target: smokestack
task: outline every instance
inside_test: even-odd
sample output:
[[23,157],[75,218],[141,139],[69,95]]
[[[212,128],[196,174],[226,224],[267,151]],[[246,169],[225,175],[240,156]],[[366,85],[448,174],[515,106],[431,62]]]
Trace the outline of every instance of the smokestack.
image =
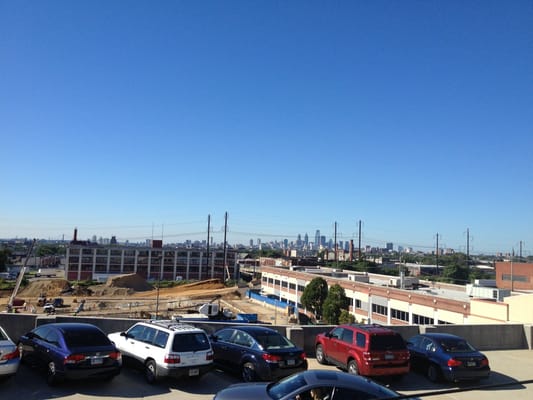
[[74,230],[74,236],[73,241],[76,242],[77,240],[77,226]]
[[353,254],[354,246],[353,239],[351,239],[349,245],[349,258],[350,262],[353,262]]

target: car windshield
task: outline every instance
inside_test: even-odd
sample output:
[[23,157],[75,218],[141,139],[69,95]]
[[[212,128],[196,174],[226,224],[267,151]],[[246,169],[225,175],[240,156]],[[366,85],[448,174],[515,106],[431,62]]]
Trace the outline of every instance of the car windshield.
[[452,353],[461,352],[468,352],[477,351],[469,343],[462,339],[445,339],[440,341],[440,345],[445,352],[454,352]]
[[294,347],[294,344],[285,337],[277,333],[271,333],[269,334],[262,334],[255,336],[255,339],[264,350],[273,349],[281,349]]
[[106,346],[110,344],[109,340],[104,333],[97,330],[89,329],[70,329],[65,331],[64,332],[64,336],[67,347],[72,348],[76,347],[97,346]]
[[273,399],[279,399],[298,389],[303,387],[307,385],[307,382],[301,374],[295,374],[279,381],[274,383],[272,383],[268,386],[267,391],[268,395]]
[[402,337],[398,333],[393,335],[372,335],[370,343],[370,349],[376,351],[398,350],[402,350],[406,348],[405,342]]
[[208,350],[210,347],[209,341],[206,335],[202,332],[196,332],[192,333],[175,334],[173,342],[172,349],[173,352],[182,352],[193,351]]

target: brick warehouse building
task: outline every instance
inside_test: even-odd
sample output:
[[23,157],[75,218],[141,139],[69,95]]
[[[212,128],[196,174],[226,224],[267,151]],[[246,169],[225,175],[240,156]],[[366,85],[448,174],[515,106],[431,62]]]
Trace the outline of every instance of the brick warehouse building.
[[533,263],[511,262],[495,262],[496,284],[498,288],[517,290],[533,290]]
[[210,249],[209,258],[206,249],[196,248],[147,247],[138,247],[114,245],[98,245],[93,243],[73,242],[66,249],[66,266],[65,277],[69,280],[103,280],[112,275],[137,273],[148,280],[173,280],[177,279],[192,280],[201,280],[218,278],[222,280],[231,279],[237,279],[237,251],[226,249],[226,268],[224,264],[224,251],[220,248]]

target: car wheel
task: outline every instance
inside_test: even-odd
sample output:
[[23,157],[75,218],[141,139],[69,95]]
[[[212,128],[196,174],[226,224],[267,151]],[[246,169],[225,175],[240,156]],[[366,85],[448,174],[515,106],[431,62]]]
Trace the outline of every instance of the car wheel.
[[256,380],[256,375],[255,368],[253,364],[249,362],[248,362],[243,365],[241,375],[244,382],[252,382]]
[[156,363],[152,360],[146,361],[144,373],[145,371],[145,378],[148,383],[151,384],[155,383],[157,379],[157,372]]
[[54,362],[50,361],[47,365],[46,378],[48,385],[52,386],[58,383],[58,380],[56,367]]
[[356,360],[350,360],[348,364],[347,369],[348,373],[355,375],[359,375],[359,369]]
[[429,365],[427,371],[427,378],[432,382],[438,382],[440,379],[440,373],[439,368],[435,363],[434,365],[433,363]]
[[319,364],[326,365],[328,364],[324,353],[323,346],[319,344],[320,345],[317,345],[315,353],[316,355],[316,359]]

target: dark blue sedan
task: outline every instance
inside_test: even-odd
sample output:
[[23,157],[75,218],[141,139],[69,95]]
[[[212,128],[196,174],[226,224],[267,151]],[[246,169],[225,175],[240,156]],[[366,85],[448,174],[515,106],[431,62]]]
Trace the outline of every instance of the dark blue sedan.
[[477,380],[489,377],[490,371],[489,362],[486,356],[477,350],[463,338],[455,335],[443,333],[427,333],[414,336],[407,341],[407,345],[410,352],[411,363],[411,367],[425,373],[429,380],[435,382],[443,379],[454,382],[466,380]]
[[51,385],[65,379],[77,379],[99,378],[109,380],[119,374],[122,366],[122,358],[120,353],[101,330],[94,325],[83,323],[51,323],[37,327],[20,338],[18,346],[22,361],[41,367],[46,371],[47,382]]
[[248,382],[261,380],[266,381],[276,380],[294,373],[307,370],[308,366],[306,355],[303,350],[295,345],[277,331],[270,328],[254,325],[223,328],[211,336],[215,365],[225,370],[233,372],[239,372],[244,382]]

